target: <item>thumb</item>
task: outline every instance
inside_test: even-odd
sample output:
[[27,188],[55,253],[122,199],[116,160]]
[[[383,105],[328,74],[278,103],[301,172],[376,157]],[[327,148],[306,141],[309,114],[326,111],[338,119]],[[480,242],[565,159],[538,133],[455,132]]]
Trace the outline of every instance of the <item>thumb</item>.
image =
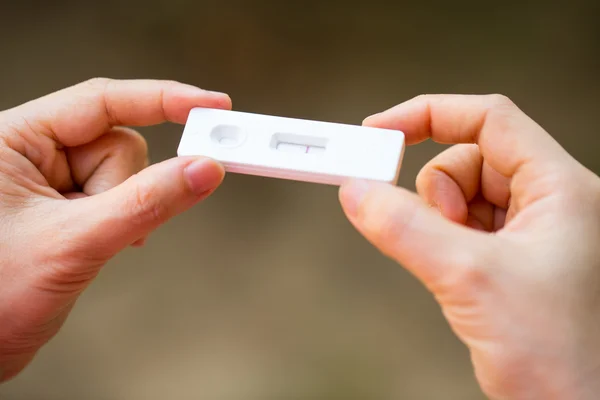
[[388,184],[364,181],[351,181],[340,188],[340,200],[348,218],[361,234],[387,256],[397,261],[412,273],[432,292],[439,295],[443,287],[452,286],[479,269],[486,266],[486,260],[494,253],[490,251],[494,242],[489,235],[475,231],[446,219],[435,209],[428,206],[415,194]]
[[68,214],[71,221],[77,221],[76,233],[70,228],[70,235],[74,235],[79,246],[95,252],[95,256],[108,258],[147,235],[171,218],[188,209],[211,194],[221,183],[224,177],[224,168],[212,159],[189,157],[178,157],[149,167],[114,188],[102,193],[82,199],[73,200]]

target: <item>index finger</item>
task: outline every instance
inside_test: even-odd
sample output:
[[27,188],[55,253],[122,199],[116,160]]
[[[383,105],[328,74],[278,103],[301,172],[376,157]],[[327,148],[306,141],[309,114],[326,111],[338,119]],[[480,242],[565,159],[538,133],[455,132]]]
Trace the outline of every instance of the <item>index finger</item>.
[[558,143],[541,127],[520,110],[512,101],[502,95],[422,95],[364,120],[364,125],[389,129],[396,129],[405,132],[407,144],[415,144],[430,138],[436,142],[446,144],[475,143],[479,145],[481,153],[490,166],[503,175],[509,177],[513,176],[520,167],[533,161],[554,160],[565,153]]
[[17,116],[16,124],[23,122],[33,129],[51,137],[63,145],[73,147],[90,142],[109,130],[112,126],[146,126],[159,124],[164,122],[185,123],[189,111],[195,107],[201,107],[227,109],[231,109],[231,99],[226,94],[207,91],[196,87],[174,81],[154,80],[115,80],[103,78],[95,78],[29,102],[8,111],[10,115]]

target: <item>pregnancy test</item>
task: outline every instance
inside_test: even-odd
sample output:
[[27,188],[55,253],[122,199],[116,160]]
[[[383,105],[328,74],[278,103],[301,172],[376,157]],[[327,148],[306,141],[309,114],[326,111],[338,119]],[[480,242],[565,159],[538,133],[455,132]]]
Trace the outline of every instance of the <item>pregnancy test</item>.
[[190,111],[177,152],[178,156],[204,156],[219,161],[227,172],[334,185],[339,185],[347,179],[354,178],[397,184],[405,146],[405,136],[400,131],[334,123],[205,108],[195,108]]

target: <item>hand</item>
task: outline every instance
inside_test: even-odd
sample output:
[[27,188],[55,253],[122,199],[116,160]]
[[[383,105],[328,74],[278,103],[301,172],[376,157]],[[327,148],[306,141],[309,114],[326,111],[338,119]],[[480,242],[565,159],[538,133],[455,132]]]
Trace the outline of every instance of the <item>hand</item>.
[[189,208],[209,195],[222,181],[225,172],[220,165],[207,159],[175,158],[147,168],[147,151],[144,139],[136,132],[121,125],[140,126],[166,122],[184,123],[190,110],[195,106],[229,109],[232,103],[227,95],[210,92],[175,82],[153,81],[123,81],[95,79],[0,113],[0,381],[10,379],[27,365],[42,345],[56,334],[80,294],[109,259],[129,245],[140,245],[148,234],[171,217]]
[[417,196],[405,190],[387,185],[356,181],[341,186],[340,198],[348,218],[368,240],[415,275],[435,297],[454,331],[469,348],[478,381],[486,394],[493,399],[596,399],[600,388],[600,179],[573,159],[539,126],[525,115],[509,100],[501,96],[442,96],[419,97],[365,120],[364,125],[405,131],[408,145],[431,138],[439,143],[456,144],[425,165],[417,179]]

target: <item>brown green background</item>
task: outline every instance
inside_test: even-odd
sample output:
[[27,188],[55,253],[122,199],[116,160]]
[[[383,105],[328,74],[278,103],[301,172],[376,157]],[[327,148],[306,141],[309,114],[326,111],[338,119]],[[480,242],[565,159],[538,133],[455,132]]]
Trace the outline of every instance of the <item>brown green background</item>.
[[[0,399],[88,399],[93,400],[184,399],[238,400],[265,399],[481,399],[465,347],[452,335],[432,297],[399,266],[383,257],[356,233],[341,213],[334,187],[230,175],[211,199],[156,231],[144,249],[126,251],[109,264],[79,302],[66,326],[20,377],[0,388]],[[236,110],[358,124],[364,117],[422,93],[502,93],[508,95],[552,133],[575,156],[596,172],[600,171],[598,115],[600,111],[600,9],[598,1],[545,2],[371,2],[134,0],[130,1],[0,1],[0,108],[5,108],[91,77],[174,79],[230,93]],[[182,127],[164,125],[145,129],[153,163],[174,156]],[[417,171],[443,147],[427,143],[408,149],[399,185],[412,188]]]

